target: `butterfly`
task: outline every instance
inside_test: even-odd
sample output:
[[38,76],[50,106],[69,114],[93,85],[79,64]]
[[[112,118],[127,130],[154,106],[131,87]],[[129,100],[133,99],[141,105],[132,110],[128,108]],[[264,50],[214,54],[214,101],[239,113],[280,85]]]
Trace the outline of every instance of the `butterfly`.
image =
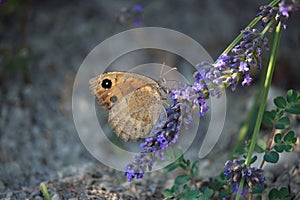
[[95,95],[97,101],[100,106],[109,112],[108,122],[117,136],[125,141],[136,140],[147,137],[158,120],[165,112],[163,104],[165,103],[169,92],[167,88],[155,80],[146,76],[129,72],[106,72],[90,79],[89,83],[92,94]]

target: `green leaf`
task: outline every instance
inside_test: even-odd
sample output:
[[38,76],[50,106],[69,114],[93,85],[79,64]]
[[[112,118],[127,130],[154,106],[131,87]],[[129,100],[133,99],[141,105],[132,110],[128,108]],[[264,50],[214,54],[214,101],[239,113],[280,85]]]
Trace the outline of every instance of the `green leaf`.
[[284,151],[285,147],[284,146],[286,145],[284,145],[278,144],[280,145],[275,145],[274,148],[277,152],[282,153]]
[[288,117],[282,117],[282,119],[281,117],[275,126],[276,129],[285,129],[289,127],[290,125],[290,121]]
[[296,101],[296,104],[299,104],[300,102],[300,93],[298,93]]
[[296,144],[297,140],[296,136],[292,141],[289,141],[293,144]]
[[192,176],[195,177],[198,175],[199,169],[199,161],[195,161],[192,166],[191,171]]
[[290,131],[285,135],[283,140],[286,142],[290,142],[294,141],[295,135],[294,131]]
[[186,163],[188,169],[190,166],[190,160],[187,160]]
[[285,112],[293,114],[298,114],[296,115],[300,114],[300,106],[298,105],[294,105],[290,107],[285,109]]
[[281,198],[281,199],[285,199],[286,200],[291,198],[291,196],[288,189],[289,188],[283,187],[278,191],[278,193]]
[[277,129],[282,129],[280,130],[285,129],[283,124],[276,124],[275,127]]
[[227,181],[225,178],[225,176],[223,172],[221,172],[217,177],[216,175],[216,179],[220,182],[225,184]]
[[177,194],[181,191],[179,191],[179,186],[175,184],[175,186],[174,184],[171,188],[171,191],[176,194]]
[[281,142],[282,136],[280,133],[277,133],[274,138],[274,142],[277,143]]
[[184,194],[190,191],[190,187],[186,184],[184,184],[182,193],[184,193]]
[[261,195],[257,195],[259,196],[256,196],[255,200],[262,200],[262,196]]
[[259,194],[263,192],[264,191],[264,187],[263,186],[259,187],[258,186],[254,186],[251,193],[254,194]]
[[200,191],[198,190],[192,190],[184,194],[184,197],[181,199],[188,200],[192,200],[197,199],[200,195]]
[[170,172],[176,169],[179,165],[177,162],[173,162],[175,163],[172,163],[164,168],[164,169],[166,172]]
[[212,196],[214,192],[213,190],[206,187],[203,189],[203,193],[204,197],[206,197],[208,200],[211,196],[212,198]]
[[187,170],[188,169],[186,165],[187,164],[181,163],[179,164],[179,165],[183,170]]
[[201,193],[198,199],[199,200],[208,200],[208,198],[207,198],[202,194]]
[[287,103],[285,99],[284,98],[280,96],[281,97],[278,97],[274,99],[274,103],[277,107],[282,109],[286,107]]
[[227,198],[231,196],[229,195],[231,195],[229,191],[225,190],[221,190],[220,192],[219,190],[218,199]]
[[180,163],[182,163],[184,160],[184,158],[182,154],[178,159],[177,161]]
[[278,190],[273,188],[273,190],[272,188],[268,195],[269,199],[270,200],[274,200],[279,196],[278,191]]
[[276,116],[277,118],[281,118],[285,113],[285,111],[283,110],[279,111],[277,110]]
[[176,177],[175,182],[176,185],[181,185],[189,181],[190,179],[190,177],[186,175],[180,175]]
[[274,188],[269,192],[268,196],[270,200],[287,200],[291,199],[291,196],[288,189],[285,187],[283,187],[279,190],[278,190]]
[[164,197],[173,197],[173,193],[171,189],[165,189],[163,192]]
[[250,165],[254,163],[257,159],[257,158],[256,154],[255,157],[254,155],[250,161]]
[[293,149],[292,145],[291,145],[287,144],[289,145],[284,145],[284,150],[287,152],[291,152]]
[[297,97],[297,92],[295,90],[289,89],[291,90],[288,90],[286,98],[288,103],[294,103],[296,101]]
[[214,190],[219,190],[223,187],[224,183],[217,181],[212,181],[214,182],[210,182],[209,187],[213,189]]
[[263,123],[267,125],[272,126],[275,118],[276,116],[276,111],[272,110],[273,111],[265,111],[263,117],[262,122],[263,120]]
[[264,155],[264,159],[266,162],[273,163],[277,163],[279,159],[279,154],[275,151],[270,151],[270,152]]

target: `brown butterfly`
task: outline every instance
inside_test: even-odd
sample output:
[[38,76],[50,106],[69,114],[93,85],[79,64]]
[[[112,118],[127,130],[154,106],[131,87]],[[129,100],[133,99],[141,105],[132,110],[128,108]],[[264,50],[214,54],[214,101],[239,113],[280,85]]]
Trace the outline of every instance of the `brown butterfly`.
[[91,78],[89,82],[91,91],[96,97],[96,99],[100,106],[109,111],[109,117],[108,121],[114,131],[117,135],[119,137],[125,141],[134,140],[147,137],[155,124],[165,111],[163,105],[166,100],[168,90],[159,83],[151,78],[139,74],[127,72],[107,72]]

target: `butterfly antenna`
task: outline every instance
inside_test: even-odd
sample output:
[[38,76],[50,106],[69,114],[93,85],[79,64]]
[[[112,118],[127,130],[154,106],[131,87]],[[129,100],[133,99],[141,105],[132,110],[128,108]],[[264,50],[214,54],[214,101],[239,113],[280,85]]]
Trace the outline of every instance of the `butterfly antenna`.
[[165,62],[163,62],[162,65],[160,73],[160,79],[162,79],[163,75],[164,68],[165,66]]
[[163,73],[165,65],[165,61],[164,63],[163,61],[162,66],[160,73],[160,78],[162,82],[166,82],[165,78],[164,77],[170,72],[174,70],[178,70],[176,69],[178,68],[174,67],[167,71]]
[[163,76],[164,77],[165,76],[170,72],[174,70],[178,70],[176,69],[178,68],[174,67],[164,73]]

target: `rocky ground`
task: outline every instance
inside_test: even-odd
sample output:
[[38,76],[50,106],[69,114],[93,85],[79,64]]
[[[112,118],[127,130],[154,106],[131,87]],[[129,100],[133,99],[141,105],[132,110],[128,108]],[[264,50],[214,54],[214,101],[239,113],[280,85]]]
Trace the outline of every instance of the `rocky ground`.
[[[83,60],[92,49],[106,38],[125,30],[136,27],[131,21],[122,24],[117,22],[116,17],[123,7],[135,5],[139,1],[108,1],[100,0],[80,1],[37,1],[33,0],[10,7],[10,0],[5,4],[0,4],[0,9],[7,9],[0,11],[0,130],[0,199],[43,199],[39,186],[42,181],[46,184],[53,199],[162,199],[162,189],[171,186],[174,175],[164,173],[163,170],[147,174],[145,178],[129,184],[122,173],[101,164],[89,154],[79,139],[72,117],[72,89],[75,76]],[[255,15],[261,2],[235,0],[228,3],[220,0],[210,1],[198,1],[194,0],[182,1],[144,1],[140,2],[147,8],[142,16],[142,26],[158,26],[177,30],[190,36],[202,44],[211,55],[215,59],[239,32]],[[241,109],[245,114],[255,89],[249,88],[246,92],[240,88],[236,93],[228,92],[228,110],[224,131],[220,140],[213,152],[201,161],[200,174],[204,177],[212,176],[221,170],[229,154],[232,143],[230,134],[236,134],[241,118]],[[281,68],[276,71],[271,98],[283,93],[288,88],[300,89],[298,69],[300,60],[299,14],[293,15],[288,28],[283,34],[282,44],[279,55]],[[267,175],[270,185],[281,186],[288,185],[291,191],[299,198],[300,187],[299,142],[295,152],[290,155],[275,168],[269,167]],[[297,133],[299,134],[299,124],[296,124]],[[198,150],[196,146],[190,154]],[[203,119],[204,124],[209,119]]]

